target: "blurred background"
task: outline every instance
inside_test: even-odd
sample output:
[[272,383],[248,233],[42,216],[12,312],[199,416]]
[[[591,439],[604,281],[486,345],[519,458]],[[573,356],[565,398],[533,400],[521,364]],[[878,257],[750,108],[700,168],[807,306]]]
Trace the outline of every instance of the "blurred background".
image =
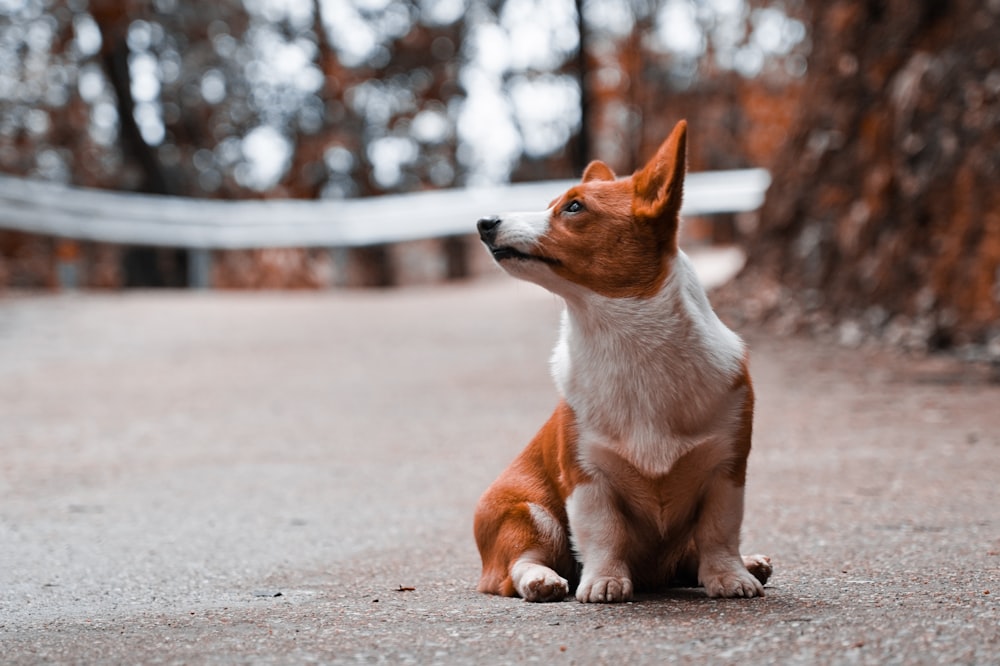
[[[770,321],[782,329],[826,333],[851,346],[874,336],[911,349],[961,348],[972,355],[1000,358],[1000,43],[1000,0],[290,0],[0,0],[0,173],[93,188],[210,199],[352,199],[377,195],[574,177],[590,159],[605,159],[618,173],[630,173],[683,117],[691,124],[689,166],[694,171],[763,166],[773,177],[764,205],[753,214],[714,217],[706,229],[688,231],[703,240],[740,244],[748,258],[740,278],[716,296],[733,318]],[[80,265],[80,287],[185,287],[189,274],[185,249],[121,246],[0,229],[0,288],[51,288],[59,284],[58,265],[68,259]],[[332,253],[321,248],[260,248],[212,253],[212,284],[224,288],[328,287]],[[386,247],[360,250],[361,283],[385,284]]]

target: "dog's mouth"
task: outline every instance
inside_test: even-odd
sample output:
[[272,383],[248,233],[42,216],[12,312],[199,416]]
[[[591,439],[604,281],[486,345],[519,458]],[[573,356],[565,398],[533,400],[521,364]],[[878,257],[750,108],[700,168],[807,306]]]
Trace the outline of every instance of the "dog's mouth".
[[491,245],[489,249],[494,259],[498,262],[509,260],[536,261],[552,265],[558,264],[557,260],[541,255],[526,253],[509,246],[495,247]]

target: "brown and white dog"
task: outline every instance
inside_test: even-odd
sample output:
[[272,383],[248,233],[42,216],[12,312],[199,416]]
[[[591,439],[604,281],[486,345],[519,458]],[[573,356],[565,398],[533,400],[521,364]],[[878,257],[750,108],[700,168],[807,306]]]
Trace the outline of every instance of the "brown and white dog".
[[744,343],[716,317],[677,238],[686,162],[686,123],[680,122],[649,163],[629,178],[617,179],[607,164],[592,162],[581,180],[542,211],[483,218],[477,223],[481,238],[499,265],[510,275],[542,285],[565,300],[560,337],[550,363],[562,399],[540,432],[482,496],[476,509],[474,531],[483,562],[479,591],[543,602],[564,599],[576,582],[576,598],[583,602],[619,602],[631,599],[635,588],[701,584],[711,597],[760,597],[772,567],[767,556],[740,556],[739,546],[747,459],[750,450],[754,399]]

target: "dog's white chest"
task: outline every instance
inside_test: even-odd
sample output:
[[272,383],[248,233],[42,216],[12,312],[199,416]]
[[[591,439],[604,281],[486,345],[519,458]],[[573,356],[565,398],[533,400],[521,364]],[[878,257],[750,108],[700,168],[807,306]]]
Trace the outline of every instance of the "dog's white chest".
[[744,354],[743,342],[717,319],[695,279],[685,256],[680,255],[672,279],[657,296],[647,300],[591,297],[584,307],[569,305],[564,313],[560,337],[551,359],[553,377],[564,398],[573,409],[579,426],[581,463],[586,465],[590,446],[609,447],[648,476],[665,475],[679,458],[693,448],[738,426],[744,391],[733,392],[733,381],[741,371]]

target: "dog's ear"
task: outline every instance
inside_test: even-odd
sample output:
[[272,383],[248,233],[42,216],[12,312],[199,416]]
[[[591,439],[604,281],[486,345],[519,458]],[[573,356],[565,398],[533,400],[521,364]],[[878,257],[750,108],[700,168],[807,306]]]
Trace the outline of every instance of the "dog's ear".
[[634,198],[633,203],[633,212],[636,218],[652,222],[675,223],[680,210],[683,194],[683,185],[686,168],[686,142],[687,126],[686,121],[681,120],[660,147],[654,157],[640,170],[633,175]]
[[584,172],[581,181],[585,183],[593,180],[610,181],[615,181],[615,175],[612,169],[606,163],[596,160],[589,163]]

